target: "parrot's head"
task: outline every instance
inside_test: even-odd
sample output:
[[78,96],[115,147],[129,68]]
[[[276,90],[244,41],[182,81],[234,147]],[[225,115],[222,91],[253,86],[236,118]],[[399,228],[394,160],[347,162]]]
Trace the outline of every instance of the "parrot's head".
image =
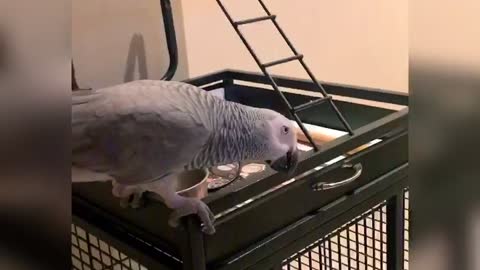
[[266,122],[262,126],[263,132],[267,135],[263,137],[269,141],[265,144],[268,146],[265,152],[265,160],[270,167],[276,171],[285,173],[292,175],[296,169],[299,160],[298,155],[296,132],[292,123],[290,120],[281,114],[270,110],[263,111],[268,115]]

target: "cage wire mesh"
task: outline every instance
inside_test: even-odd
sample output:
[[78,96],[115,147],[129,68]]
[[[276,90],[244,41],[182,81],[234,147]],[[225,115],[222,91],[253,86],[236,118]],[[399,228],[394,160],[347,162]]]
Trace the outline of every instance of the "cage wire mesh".
[[77,225],[73,224],[71,226],[71,249],[72,269],[79,270],[105,270],[109,269],[114,270],[147,270],[147,268],[120,251],[111,245],[107,244],[106,242]]
[[405,190],[404,195],[404,268],[405,270],[409,270],[409,232],[410,224],[409,225],[410,218],[409,220],[410,214],[409,198],[409,194],[408,190]]
[[[383,202],[327,235],[321,239],[314,242],[282,262],[282,270],[341,270],[345,269],[366,270],[382,270],[387,269],[387,235],[386,202]],[[72,242],[71,251],[72,268],[76,270],[148,270],[143,265],[85,229],[73,223],[71,232]],[[404,194],[404,269],[408,270],[408,263],[409,251],[408,247],[409,235],[409,195],[407,189]]]
[[[283,270],[341,270],[345,269],[366,270],[382,270],[387,269],[387,206],[386,200],[356,218],[294,254],[283,262],[282,267]],[[408,270],[408,235],[409,219],[408,190],[404,191],[404,265],[404,269]]]

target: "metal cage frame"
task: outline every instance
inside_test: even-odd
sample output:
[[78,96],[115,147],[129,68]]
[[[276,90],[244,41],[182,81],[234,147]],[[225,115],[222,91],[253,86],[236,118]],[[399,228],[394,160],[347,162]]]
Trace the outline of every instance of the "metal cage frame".
[[[408,270],[409,242],[409,194],[408,189],[404,189],[402,196],[396,195],[387,200],[385,200],[359,215],[350,221],[328,233],[321,238],[313,241],[306,246],[284,259],[278,267],[270,268],[274,270],[333,270],[352,269],[356,270],[365,269],[380,270],[401,269]],[[138,270],[159,269],[157,263],[125,248],[125,244],[79,219],[75,218],[71,226],[72,247],[72,269],[79,270]],[[169,256],[164,254],[158,249],[159,253],[163,256]],[[389,244],[393,242],[396,246]]]
[[[408,269],[408,193],[404,192],[408,185],[408,162],[370,183],[336,199],[323,207],[247,248],[240,249],[238,254],[215,264],[206,264],[204,237],[199,229],[198,220],[194,217],[185,217],[183,224],[181,258],[171,253],[167,246],[152,243],[133,226],[122,224],[121,220],[75,195],[73,199],[72,244],[72,269],[99,270],[192,269],[196,270],[215,269],[229,270],[238,269],[307,269],[311,270],[328,269]],[[227,70],[191,79],[186,82],[208,89],[233,85],[235,80],[263,84],[270,84],[282,98],[290,114],[299,125],[304,126],[295,113],[326,102],[332,107],[349,135],[334,142],[303,164],[304,169],[325,161],[385,133],[404,138],[408,108],[366,125],[360,129],[353,131],[324,89],[305,65],[302,56],[298,54],[261,0],[259,0],[267,14],[264,18],[236,22],[223,10],[236,30],[242,24],[265,20],[272,20],[294,53],[293,57],[264,64],[257,62],[264,74]],[[408,95],[382,90],[361,88],[353,89],[347,86],[328,84],[330,94],[404,105],[408,103]],[[222,191],[206,199],[213,204],[214,208],[221,209],[239,200],[246,200],[251,194],[258,193],[285,180],[271,175],[260,183],[244,187],[234,196]],[[178,55],[170,0],[161,0],[170,59],[170,65],[162,79],[168,80],[172,78],[178,63]],[[311,81],[269,75],[266,69],[271,66],[298,59],[310,75]],[[325,97],[309,103],[292,106],[277,87],[287,87],[320,92]],[[78,88],[75,79],[74,68],[72,62],[72,88]],[[362,229],[374,231],[374,237],[369,237]],[[244,41],[254,58],[255,54]],[[244,208],[253,209],[256,205],[250,205]],[[265,254],[273,246],[275,250]],[[302,128],[306,136],[310,137],[308,133]],[[369,250],[373,250],[373,255],[369,255]],[[375,229],[378,223],[381,229]],[[376,243],[380,244],[379,248],[375,247]],[[381,236],[376,238],[375,232]],[[400,134],[395,133],[400,129]]]

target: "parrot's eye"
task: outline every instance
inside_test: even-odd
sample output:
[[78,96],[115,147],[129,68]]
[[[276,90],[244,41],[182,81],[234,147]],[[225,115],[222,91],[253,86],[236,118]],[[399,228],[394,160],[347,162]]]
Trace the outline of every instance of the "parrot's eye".
[[283,126],[282,129],[282,133],[284,134],[288,134],[289,130],[290,129],[286,126]]

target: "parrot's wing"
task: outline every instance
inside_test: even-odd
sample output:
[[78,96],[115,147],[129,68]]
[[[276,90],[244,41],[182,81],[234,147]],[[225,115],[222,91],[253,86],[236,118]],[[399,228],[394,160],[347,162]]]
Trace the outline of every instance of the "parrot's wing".
[[72,164],[82,168],[111,175],[117,181],[124,184],[137,184],[161,177],[169,173],[181,170],[189,163],[197,152],[201,150],[208,141],[211,133],[205,125],[200,116],[191,111],[199,111],[198,108],[189,108],[190,104],[183,104],[184,100],[178,97],[174,90],[163,88],[157,84],[148,84],[137,82],[94,91],[72,92]]

